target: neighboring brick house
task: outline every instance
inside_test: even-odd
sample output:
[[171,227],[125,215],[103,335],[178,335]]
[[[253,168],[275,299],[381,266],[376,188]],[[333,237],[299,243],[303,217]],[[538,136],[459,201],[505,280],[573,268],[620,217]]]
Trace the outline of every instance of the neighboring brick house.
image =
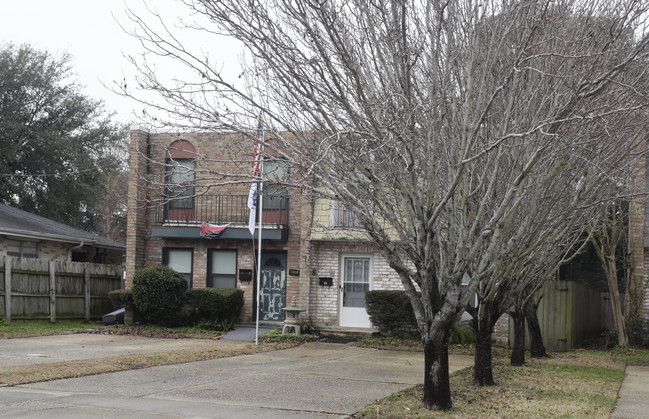
[[122,265],[125,253],[125,245],[98,235],[71,227],[0,203],[0,255],[51,260],[57,260]]
[[[649,155],[645,154],[643,158],[638,158],[632,171],[632,185],[634,194],[629,206],[629,252],[630,274],[626,300],[628,305],[626,309],[631,323],[640,324],[644,323],[645,333],[649,327],[649,201],[646,196],[649,192]],[[646,142],[647,138],[639,137],[638,141]]]
[[[243,321],[253,321],[256,303],[255,269],[257,240],[252,238],[248,229],[247,199],[250,183],[249,176],[252,147],[251,138],[233,134],[152,132],[140,127],[131,129],[129,202],[126,267],[126,287],[130,287],[135,269],[158,263],[166,264],[183,273],[191,287],[235,287],[244,290]],[[387,265],[373,246],[365,238],[352,217],[335,203],[322,199],[315,200],[298,192],[285,190],[265,184],[262,222],[262,277],[260,291],[260,321],[282,321],[285,313],[279,309],[292,303],[306,310],[301,317],[310,320],[318,327],[371,327],[364,305],[364,291],[371,289],[401,289],[399,278]],[[204,222],[227,227],[218,238],[207,239],[200,236],[200,225]],[[230,174],[247,173],[239,182],[226,182],[227,186],[214,186],[216,177],[224,171]],[[263,167],[290,178],[291,174],[281,167],[281,160],[271,158]]]

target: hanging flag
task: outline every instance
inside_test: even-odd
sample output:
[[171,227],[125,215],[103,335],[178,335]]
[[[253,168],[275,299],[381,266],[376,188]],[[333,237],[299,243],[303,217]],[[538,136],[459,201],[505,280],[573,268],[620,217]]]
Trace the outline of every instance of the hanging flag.
[[204,221],[200,227],[200,235],[205,238],[208,239],[218,238],[229,225],[228,224],[221,226],[212,225]]
[[255,224],[256,218],[257,193],[257,183],[252,183],[250,189],[249,194],[248,201],[247,205],[250,210],[249,219],[249,225],[248,225],[251,235],[254,235]]
[[[261,175],[263,170],[263,135],[264,135],[262,122],[261,118],[262,114],[260,113],[258,122],[257,133],[257,139],[254,146],[254,155],[252,164],[253,176],[257,177]],[[249,225],[248,225],[251,235],[254,235],[255,222],[256,218],[258,183],[253,181],[250,188],[247,206],[250,210],[249,219]]]

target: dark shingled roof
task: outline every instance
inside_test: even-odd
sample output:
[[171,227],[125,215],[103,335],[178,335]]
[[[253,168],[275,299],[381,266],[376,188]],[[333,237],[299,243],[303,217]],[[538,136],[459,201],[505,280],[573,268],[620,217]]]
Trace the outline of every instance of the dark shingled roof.
[[96,234],[78,229],[3,204],[0,204],[0,234],[38,238],[45,240],[49,240],[69,242],[79,242],[84,241],[86,245],[102,248],[109,248],[121,250],[125,250],[125,244],[101,236]]

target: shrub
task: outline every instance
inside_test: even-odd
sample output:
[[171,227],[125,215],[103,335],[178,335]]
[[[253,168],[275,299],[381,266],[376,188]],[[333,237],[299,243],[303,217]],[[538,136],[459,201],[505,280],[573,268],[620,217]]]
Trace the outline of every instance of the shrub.
[[183,303],[183,294],[187,288],[187,285],[181,274],[166,266],[162,265],[156,265],[135,271],[132,285],[133,300],[135,307],[146,322],[160,324],[169,324],[173,323],[177,320],[177,316]]
[[[404,291],[369,291],[365,293],[367,311],[370,316],[372,324],[377,328],[382,336],[419,336],[415,315],[409,300]],[[458,323],[454,328],[449,339],[449,344],[468,344],[474,342],[474,332],[467,320]]]
[[457,323],[452,331],[451,335],[449,338],[449,344],[471,344],[475,342],[475,334],[473,329],[470,325],[470,320],[464,320]]
[[404,291],[375,290],[377,291],[368,291],[365,295],[367,311],[370,317],[372,324],[377,327],[382,336],[401,336],[418,334],[416,319],[410,302]]
[[183,297],[185,302],[189,307],[188,322],[198,324],[198,323],[214,325],[219,328],[228,323],[232,324],[237,322],[244,303],[243,298],[243,291],[239,289],[197,288],[193,288],[185,292]]
[[114,308],[117,309],[125,306],[126,303],[133,303],[133,295],[132,290],[116,290],[109,292],[108,296],[112,303]]

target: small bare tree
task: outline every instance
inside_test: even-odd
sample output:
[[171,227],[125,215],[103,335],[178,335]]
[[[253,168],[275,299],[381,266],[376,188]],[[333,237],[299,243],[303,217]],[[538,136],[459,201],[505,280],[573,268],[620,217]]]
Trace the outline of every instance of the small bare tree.
[[618,346],[626,350],[628,348],[629,340],[626,328],[624,310],[620,296],[619,285],[620,257],[618,252],[625,247],[628,218],[628,202],[620,199],[602,203],[599,207],[599,217],[593,219],[591,226],[591,240],[597,256],[604,270],[610,295],[612,310],[616,329]]
[[[185,0],[197,22],[186,25],[189,29],[230,36],[246,45],[248,57],[241,76],[250,83],[244,87],[222,75],[220,63],[175,38],[171,25],[155,29],[146,20],[132,14],[137,33],[149,56],[173,58],[189,71],[182,80],[164,81],[146,56],[132,60],[141,69],[140,87],[160,93],[165,101],[153,103],[181,127],[249,133],[259,109],[264,111],[267,123],[276,127],[274,150],[300,175],[294,185],[339,201],[353,212],[391,267],[397,272],[414,309],[425,350],[424,406],[429,409],[452,408],[448,369],[448,337],[456,321],[485,276],[479,266],[503,255],[496,236],[506,223],[516,223],[535,177],[552,178],[549,171],[556,171],[575,188],[598,168],[605,169],[619,160],[620,143],[611,149],[610,135],[598,125],[605,118],[631,114],[645,107],[644,69],[630,76],[628,71],[646,57],[649,40],[643,25],[647,4],[631,0],[554,2],[533,0],[493,2],[396,0],[292,1],[275,0],[240,2]],[[561,162],[581,157],[585,171],[581,172]],[[466,289],[461,286],[466,273],[472,278]],[[226,176],[214,180],[227,184]],[[633,124],[626,133],[639,129]]]

